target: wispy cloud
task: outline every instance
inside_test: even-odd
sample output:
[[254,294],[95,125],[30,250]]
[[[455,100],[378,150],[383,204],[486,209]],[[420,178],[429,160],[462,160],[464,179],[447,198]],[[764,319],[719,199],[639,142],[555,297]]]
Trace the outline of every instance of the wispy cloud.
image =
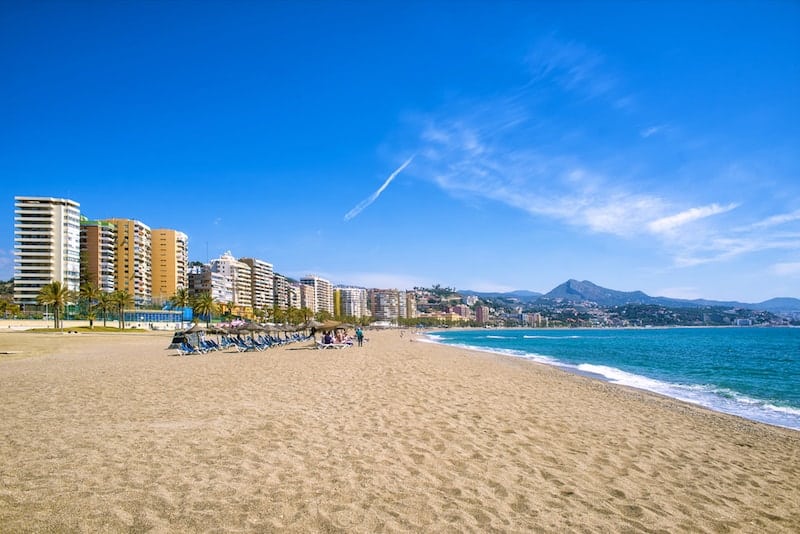
[[360,214],[365,209],[378,199],[381,194],[401,171],[402,172],[414,159],[414,155],[408,159],[398,168],[393,172],[389,176],[381,186],[371,195],[362,201],[352,209],[344,216],[344,220],[348,221]]
[[673,215],[661,218],[651,221],[648,225],[649,230],[656,234],[671,232],[682,226],[695,221],[730,211],[738,207],[738,204],[730,204],[726,206],[721,206],[715,203],[707,206],[694,207]]
[[648,127],[640,131],[640,136],[645,139],[665,131],[667,129],[667,125],[663,124],[659,124],[661,125],[656,125]]
[[774,215],[750,225],[748,228],[754,230],[771,228],[777,226],[783,225],[800,220],[800,210],[797,210],[790,213]]
[[577,41],[560,39],[554,33],[539,41],[527,59],[534,82],[542,81],[556,83],[563,89],[590,98],[611,96],[616,103],[630,100],[629,96],[617,95],[619,84],[618,78],[612,74],[605,57],[600,53]]
[[800,221],[800,210],[765,217],[747,226],[735,226],[749,217],[748,205],[730,198],[740,190],[719,188],[680,188],[680,175],[671,178],[657,163],[636,157],[641,153],[585,131],[583,118],[575,115],[574,102],[608,120],[619,119],[619,127],[643,138],[674,131],[673,124],[646,122],[652,125],[641,130],[642,117],[620,112],[615,102],[631,98],[624,90],[624,81],[612,71],[603,55],[579,43],[550,37],[538,44],[528,61],[532,80],[523,88],[513,88],[490,99],[463,101],[415,118],[418,138],[414,176],[431,181],[452,196],[477,207],[498,203],[529,213],[537,223],[544,221],[567,226],[579,233],[609,235],[637,242],[672,260],[674,267],[689,267],[769,251],[790,251],[800,246],[800,239],[788,232],[776,232]]

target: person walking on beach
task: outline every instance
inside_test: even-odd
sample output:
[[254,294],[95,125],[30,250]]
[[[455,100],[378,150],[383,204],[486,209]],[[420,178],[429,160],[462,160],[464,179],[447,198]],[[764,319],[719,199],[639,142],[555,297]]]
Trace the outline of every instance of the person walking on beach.
[[359,326],[356,330],[357,343],[359,347],[363,346],[363,339],[364,335],[362,330]]

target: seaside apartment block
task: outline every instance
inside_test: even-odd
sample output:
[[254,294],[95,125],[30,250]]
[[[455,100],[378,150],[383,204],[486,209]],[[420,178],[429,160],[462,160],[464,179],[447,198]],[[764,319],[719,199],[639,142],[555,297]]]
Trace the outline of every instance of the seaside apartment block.
[[263,310],[267,309],[272,310],[274,303],[274,276],[273,265],[265,261],[254,258],[239,258],[241,262],[247,264],[251,270],[251,296],[253,309]]
[[175,295],[178,289],[188,288],[188,237],[185,233],[169,229],[153,229],[151,235],[152,301],[158,305],[162,305]]
[[68,199],[40,197],[16,196],[15,201],[14,252],[14,300],[23,307],[37,304],[36,298],[41,288],[55,281],[60,281],[69,291],[78,291],[80,282],[80,204]]
[[117,290],[126,292],[133,297],[136,306],[150,305],[152,298],[152,277],[151,228],[138,220],[112,218],[103,221],[114,224],[117,230],[115,286]]
[[333,315],[334,313],[333,286],[330,281],[313,275],[309,275],[300,279],[300,284],[312,287],[314,291],[314,307],[310,309],[315,313],[325,311]]
[[221,301],[228,306],[231,302],[239,314],[248,315],[252,310],[252,273],[250,265],[234,258],[229,250],[219,257],[210,261],[210,266],[212,271],[220,273],[225,277],[227,283],[231,289],[230,299]]
[[102,292],[109,293],[115,291],[116,277],[116,246],[117,234],[116,227],[113,223],[102,221],[92,221],[81,215],[80,222],[80,247],[81,269],[81,281],[91,284]]
[[336,288],[336,296],[335,300],[337,304],[336,311],[339,315],[358,318],[367,317],[371,315],[368,308],[367,301],[367,290],[362,288],[348,287]]

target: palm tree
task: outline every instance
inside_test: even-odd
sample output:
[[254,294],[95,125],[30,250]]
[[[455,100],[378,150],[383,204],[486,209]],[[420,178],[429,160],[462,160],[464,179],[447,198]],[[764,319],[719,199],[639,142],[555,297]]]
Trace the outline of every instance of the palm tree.
[[181,308],[190,307],[191,299],[188,288],[179,288],[176,292],[174,296],[169,299],[169,304],[174,308]]
[[183,326],[183,310],[191,305],[191,297],[188,288],[179,288],[173,296],[168,301],[171,307],[175,309],[180,309],[181,313],[181,329]]
[[125,329],[124,314],[125,308],[131,306],[133,303],[133,298],[127,291],[121,290],[117,290],[111,294],[111,301],[116,308],[119,314],[119,325],[120,329]]
[[218,305],[214,300],[210,292],[203,292],[195,297],[192,302],[192,307],[193,311],[196,316],[207,316],[207,327],[210,326],[210,322],[213,314],[217,311]]
[[96,308],[103,313],[103,326],[106,327],[107,325],[107,312],[112,309],[113,309],[114,305],[112,301],[112,293],[101,291],[97,298]]
[[37,300],[40,304],[53,306],[54,328],[59,329],[61,322],[61,311],[66,305],[74,300],[74,294],[65,286],[59,281],[54,281],[49,284],[42,287],[37,296]]
[[91,330],[93,327],[93,321],[95,317],[95,306],[101,292],[92,282],[86,282],[80,289],[80,298],[85,301],[87,306],[87,316],[89,320],[89,326]]

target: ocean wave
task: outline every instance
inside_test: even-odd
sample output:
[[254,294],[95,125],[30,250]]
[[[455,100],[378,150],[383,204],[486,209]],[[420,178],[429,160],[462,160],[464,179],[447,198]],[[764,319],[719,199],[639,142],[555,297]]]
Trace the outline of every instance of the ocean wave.
[[562,336],[557,336],[535,335],[523,335],[523,339],[550,339],[554,340],[569,339],[579,339],[583,337],[578,335]]
[[488,339],[515,339],[511,336],[506,336],[492,335],[488,335],[484,337]]
[[574,367],[582,372],[599,376],[613,383],[650,391],[717,411],[779,426],[800,430],[800,409],[792,407],[777,405],[768,400],[756,399],[732,390],[712,385],[694,385],[674,383],[650,378],[611,367],[591,364],[580,364]]

